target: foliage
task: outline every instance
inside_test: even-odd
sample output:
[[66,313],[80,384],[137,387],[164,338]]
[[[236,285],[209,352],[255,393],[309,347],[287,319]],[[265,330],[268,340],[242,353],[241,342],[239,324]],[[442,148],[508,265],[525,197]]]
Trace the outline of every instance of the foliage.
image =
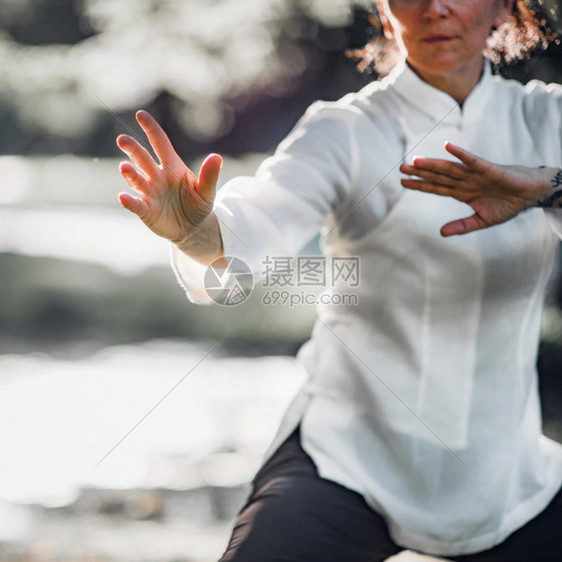
[[235,116],[241,105],[252,104],[257,92],[279,98],[294,93],[305,70],[318,62],[318,53],[342,52],[350,43],[349,31],[355,13],[351,2],[344,0],[307,1],[303,0],[165,0],[161,1],[145,0],[4,0],[0,7],[0,125],[14,133],[0,142],[0,152],[26,154],[71,152],[105,155],[114,133],[112,126],[133,110],[149,105],[163,96],[159,103],[171,111],[183,130],[195,143],[204,144],[227,134],[234,126]]

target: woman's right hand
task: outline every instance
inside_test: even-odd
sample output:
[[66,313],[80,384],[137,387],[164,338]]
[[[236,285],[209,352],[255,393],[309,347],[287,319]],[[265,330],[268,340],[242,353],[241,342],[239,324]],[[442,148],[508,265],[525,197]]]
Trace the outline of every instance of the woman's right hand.
[[212,211],[218,177],[222,164],[222,157],[217,154],[210,154],[202,164],[198,177],[187,167],[177,154],[165,132],[151,115],[145,111],[138,111],[135,117],[147,136],[151,146],[158,158],[158,163],[139,142],[129,135],[120,135],[117,139],[117,146],[128,155],[130,162],[121,162],[120,172],[130,187],[138,193],[137,197],[125,192],[119,193],[119,200],[124,207],[138,216],[154,233],[179,245],[184,243],[200,230]]

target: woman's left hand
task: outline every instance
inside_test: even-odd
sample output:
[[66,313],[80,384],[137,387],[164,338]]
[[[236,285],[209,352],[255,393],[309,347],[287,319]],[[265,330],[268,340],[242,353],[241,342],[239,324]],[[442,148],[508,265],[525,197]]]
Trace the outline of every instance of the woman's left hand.
[[543,197],[550,185],[543,170],[513,165],[508,166],[491,163],[449,142],[444,146],[448,152],[459,159],[461,163],[445,160],[416,157],[412,165],[401,164],[400,171],[405,174],[415,176],[420,179],[401,179],[402,185],[407,188],[444,196],[450,196],[471,206],[474,211],[472,216],[455,220],[443,226],[440,231],[443,236],[463,234],[504,222],[514,217],[524,210],[535,205]]

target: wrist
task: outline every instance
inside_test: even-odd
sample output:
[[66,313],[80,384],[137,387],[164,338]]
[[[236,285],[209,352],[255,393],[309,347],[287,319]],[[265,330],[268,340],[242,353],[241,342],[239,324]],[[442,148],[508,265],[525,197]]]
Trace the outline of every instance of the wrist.
[[189,230],[182,240],[174,243],[179,250],[196,260],[206,265],[208,265],[223,255],[222,239],[217,217],[211,212],[203,221],[200,225]]
[[209,217],[206,217],[200,224],[196,226],[190,225],[185,231],[182,236],[175,240],[171,240],[179,249],[187,253],[190,247],[194,245],[199,237],[201,232],[205,231],[205,224]]
[[546,208],[562,208],[562,169],[542,166],[537,170],[540,172],[540,180],[538,183],[537,191],[534,206]]

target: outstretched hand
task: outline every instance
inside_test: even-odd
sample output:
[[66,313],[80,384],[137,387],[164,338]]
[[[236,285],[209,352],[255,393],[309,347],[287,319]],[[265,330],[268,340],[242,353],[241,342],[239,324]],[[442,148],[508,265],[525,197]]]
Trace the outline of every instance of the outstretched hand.
[[130,187],[136,192],[137,197],[125,192],[119,193],[119,200],[124,207],[138,216],[153,232],[179,245],[203,224],[212,211],[218,177],[222,164],[222,158],[217,154],[211,154],[204,161],[197,176],[187,167],[177,154],[165,132],[151,115],[145,111],[139,111],[136,115],[137,120],[146,135],[158,161],[135,139],[128,135],[120,135],[117,139],[117,146],[127,154],[130,161],[120,163],[120,172]]
[[508,166],[491,163],[449,142],[445,146],[446,150],[461,161],[460,163],[452,161],[419,157],[414,158],[413,165],[401,164],[400,171],[407,175],[416,176],[420,179],[401,179],[402,185],[407,188],[444,196],[450,196],[471,206],[474,211],[473,215],[450,222],[443,226],[440,231],[443,236],[463,234],[502,223],[514,217],[524,210],[536,204],[545,193],[545,177],[541,170],[512,165]]

